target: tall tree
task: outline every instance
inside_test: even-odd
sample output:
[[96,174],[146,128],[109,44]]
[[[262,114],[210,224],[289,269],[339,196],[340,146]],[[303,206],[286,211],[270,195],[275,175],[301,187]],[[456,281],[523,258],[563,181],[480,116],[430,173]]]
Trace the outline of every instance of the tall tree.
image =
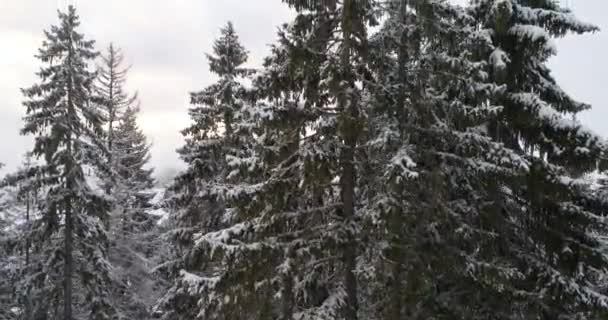
[[110,223],[112,246],[110,250],[110,260],[115,268],[113,292],[114,303],[118,311],[120,318],[150,318],[149,309],[157,297],[155,292],[159,283],[153,274],[156,241],[151,241],[156,231],[156,220],[145,211],[151,196],[146,192],[155,184],[152,175],[153,169],[149,168],[150,152],[150,145],[145,136],[137,124],[138,106],[129,106],[123,111],[113,132],[112,155],[111,169],[114,181],[110,181],[112,197],[115,201]]
[[[521,279],[511,281],[515,300],[524,293],[525,297],[518,304],[521,308],[520,312],[528,317],[547,319],[562,317],[589,319],[605,317],[607,301],[599,281],[604,275],[601,266],[605,264],[601,243],[596,235],[606,231],[597,207],[588,204],[596,202],[579,178],[581,174],[595,169],[606,153],[606,144],[603,140],[574,119],[576,114],[591,107],[572,99],[557,83],[546,63],[556,52],[554,40],[569,33],[579,34],[596,31],[597,27],[580,21],[568,10],[561,7],[557,2],[545,0],[537,1],[509,0],[493,1],[481,0],[472,2],[471,11],[486,36],[484,40],[492,46],[492,50],[486,53],[485,58],[491,67],[487,70],[493,80],[505,87],[505,93],[498,98],[503,108],[497,120],[489,125],[489,133],[493,138],[528,158],[530,164],[523,182],[507,185],[512,201],[502,201],[515,223],[513,232],[519,241],[511,241],[512,237],[503,237],[512,265],[516,266]],[[548,297],[547,291],[556,293]]]
[[[37,56],[44,65],[37,74],[41,82],[22,90],[26,100],[22,103],[28,109],[22,134],[35,136],[35,142],[32,154],[44,160],[36,169],[42,176],[41,180],[47,192],[43,196],[41,227],[45,231],[41,241],[46,241],[48,259],[40,275],[50,281],[52,295],[58,297],[60,291],[63,305],[62,319],[73,320],[75,316],[74,277],[79,274],[78,283],[86,292],[84,305],[88,308],[91,319],[110,319],[113,309],[107,298],[110,267],[106,257],[108,240],[104,224],[108,217],[109,206],[107,200],[91,188],[85,175],[85,165],[102,166],[97,150],[104,150],[101,139],[103,118],[91,101],[94,94],[93,84],[96,74],[89,70],[89,64],[98,54],[93,48],[94,42],[86,39],[77,30],[80,23],[74,7],[70,6],[66,13],[59,12],[60,25],[51,27],[45,34],[46,38]],[[50,275],[59,275],[59,267],[63,271],[60,279]]]
[[137,124],[137,117],[140,111],[139,106],[128,106],[120,118],[119,122],[114,131],[114,136],[113,147],[110,152],[114,154],[114,170],[123,188],[122,192],[127,192],[135,196],[145,190],[150,188],[154,185],[153,168],[148,168],[151,157],[150,152],[151,146],[147,138]]
[[[15,220],[18,218],[15,214],[15,192],[5,187],[0,190],[0,319],[15,320],[19,317],[17,299],[15,289],[20,270],[19,265],[23,261],[15,253],[14,248],[18,238],[17,234],[18,230]],[[0,162],[0,168],[5,166]]]
[[[205,315],[218,318],[250,315],[256,318],[305,319],[355,319],[358,315],[356,264],[358,228],[355,217],[356,150],[363,128],[359,80],[365,73],[365,57],[368,25],[373,23],[373,3],[365,1],[287,1],[299,11],[294,23],[282,31],[280,45],[275,46],[254,91],[258,103],[254,106],[246,104],[238,114],[245,128],[252,128],[255,143],[248,153],[229,158],[241,182],[231,193],[240,195],[231,212],[236,213],[236,222],[218,230],[200,235],[196,245],[220,261],[222,268],[211,274],[189,274],[191,288],[213,298],[212,302],[204,299]],[[257,176],[258,180],[247,180],[251,176]]]
[[40,176],[36,174],[36,167],[32,154],[27,153],[21,167],[14,173],[8,174],[1,182],[3,197],[2,211],[6,214],[13,217],[13,224],[6,227],[6,231],[13,234],[9,242],[10,246],[5,247],[7,255],[18,259],[15,270],[19,276],[13,284],[13,289],[16,295],[14,301],[18,305],[19,315],[26,319],[34,319],[36,315],[40,316],[48,310],[48,297],[44,295],[47,288],[40,288],[35,286],[37,268],[44,262],[41,252],[41,246],[36,240],[43,231],[38,229],[40,220],[39,199],[41,183]]
[[[129,67],[124,67],[124,56],[121,50],[112,44],[110,44],[105,55],[102,55],[102,64],[98,69],[98,76],[96,86],[97,97],[96,95],[97,102],[104,111],[106,121],[107,147],[110,151],[114,149],[115,133],[116,127],[127,108],[136,106],[137,98],[137,94],[129,95],[124,88],[127,78]],[[113,154],[111,151],[108,155],[110,164],[113,162]]]
[[[487,188],[483,183],[498,173],[517,172],[522,160],[516,154],[485,137],[479,129],[494,118],[499,107],[492,104],[492,97],[501,91],[484,76],[484,63],[474,54],[485,47],[477,41],[479,34],[468,26],[472,19],[461,8],[444,1],[411,0],[407,1],[398,0],[386,3],[381,12],[386,17],[381,28],[371,38],[370,61],[374,76],[365,89],[368,97],[366,108],[368,127],[363,181],[360,185],[366,230],[370,238],[364,257],[366,274],[364,284],[369,316],[384,319],[447,317],[471,319],[488,316],[476,314],[472,299],[465,298],[482,290],[467,278],[467,265],[462,258],[470,255],[476,241],[486,240],[470,218],[479,214],[477,197],[483,197]],[[472,231],[476,239],[461,237],[462,230]],[[388,282],[389,298],[384,300]],[[504,164],[502,159],[510,159],[512,163]]]
[[124,55],[114,44],[110,44],[102,60],[96,84],[96,105],[103,111],[105,123],[104,147],[108,150],[108,170],[101,172],[100,177],[106,192],[114,202],[109,223],[111,244],[109,258],[116,271],[113,275],[112,292],[113,305],[117,308],[117,318],[148,318],[151,301],[156,299],[153,293],[157,284],[151,270],[154,253],[153,244],[148,237],[155,231],[155,219],[145,212],[150,195],[145,192],[154,185],[153,169],[149,168],[150,152],[150,144],[136,122],[140,109],[137,94],[130,95],[125,88],[129,68],[124,66]]
[[[289,0],[284,2],[297,11],[298,15],[289,36],[292,40],[289,62],[301,67],[306,81],[317,91],[316,96],[305,96],[304,106],[311,115],[306,121],[305,128],[314,132],[311,136],[301,140],[301,148],[291,150],[302,154],[306,170],[304,184],[309,184],[316,196],[309,200],[317,207],[321,216],[320,225],[312,228],[319,230],[319,241],[332,249],[324,249],[322,254],[314,259],[320,262],[318,266],[325,264],[323,277],[331,278],[339,275],[343,279],[339,282],[322,284],[329,293],[320,305],[303,312],[301,316],[312,316],[319,311],[327,317],[357,319],[359,311],[358,297],[359,293],[356,276],[359,237],[356,208],[360,205],[356,191],[358,180],[359,155],[358,151],[365,128],[363,119],[361,81],[367,78],[368,27],[376,23],[374,12],[377,3],[373,1],[311,1]],[[307,54],[312,58],[311,68],[307,68]],[[338,261],[332,261],[332,256],[338,257]]]
[[217,82],[199,92],[191,93],[191,102],[194,106],[189,111],[193,124],[181,132],[186,138],[186,145],[178,150],[181,157],[188,165],[186,171],[178,176],[171,188],[175,195],[173,201],[178,209],[174,218],[177,227],[174,233],[180,257],[176,260],[174,265],[175,277],[173,285],[162,304],[170,310],[164,317],[173,318],[204,317],[202,310],[208,307],[199,302],[200,297],[191,281],[215,272],[213,263],[204,259],[199,249],[195,244],[197,235],[202,235],[217,229],[234,221],[230,194],[235,194],[230,181],[231,171],[228,164],[232,156],[240,153],[246,139],[237,128],[238,115],[245,102],[245,89],[240,81],[252,71],[243,66],[249,56],[240,42],[233,25],[230,21],[221,31],[220,37],[214,42],[212,55],[207,55],[210,71],[219,77]]

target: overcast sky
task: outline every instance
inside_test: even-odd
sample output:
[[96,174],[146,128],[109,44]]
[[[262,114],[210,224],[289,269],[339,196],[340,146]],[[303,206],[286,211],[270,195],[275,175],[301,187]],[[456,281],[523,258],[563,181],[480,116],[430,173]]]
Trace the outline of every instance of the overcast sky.
[[[213,81],[203,54],[211,51],[212,42],[218,34],[219,28],[229,20],[233,21],[243,43],[250,52],[250,66],[258,66],[268,51],[268,45],[274,41],[277,26],[289,19],[290,11],[278,0],[106,0],[102,1],[84,0],[0,0],[0,105],[0,162],[7,163],[7,170],[13,169],[21,162],[21,157],[31,146],[31,138],[19,136],[24,109],[21,105],[22,98],[19,88],[30,86],[36,80],[34,75],[40,65],[34,56],[43,39],[42,31],[57,22],[56,10],[65,6],[67,2],[75,2],[81,18],[82,30],[88,38],[96,40],[98,49],[104,49],[111,41],[123,49],[128,63],[132,65],[127,85],[128,89],[139,92],[142,105],[140,124],[153,143],[153,164],[161,174],[181,165],[174,150],[183,144],[179,131],[188,124],[188,92],[201,89]],[[551,61],[556,76],[565,89],[578,99],[592,104],[594,109],[581,117],[582,121],[600,134],[608,137],[608,110],[603,103],[608,100],[608,90],[600,76],[608,76],[608,0],[564,0],[569,2],[576,14],[584,20],[597,24],[606,32],[583,36],[571,36],[558,42],[559,55]]]

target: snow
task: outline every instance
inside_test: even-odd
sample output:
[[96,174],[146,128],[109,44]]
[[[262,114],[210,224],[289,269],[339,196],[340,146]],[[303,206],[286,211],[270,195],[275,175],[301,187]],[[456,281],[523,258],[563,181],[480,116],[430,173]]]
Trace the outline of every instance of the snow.
[[497,70],[503,70],[507,68],[507,64],[511,61],[510,60],[506,52],[499,48],[496,48],[492,53],[490,56],[490,62],[494,67]]
[[543,28],[538,26],[532,25],[528,25],[516,24],[509,29],[509,33],[517,36],[522,38],[526,38],[534,42],[541,41],[544,46],[546,51],[553,54],[557,52],[556,45],[553,40],[549,33]]
[[165,197],[166,193],[166,188],[153,188],[145,192],[155,194],[149,202],[151,209],[146,210],[146,213],[153,216],[158,217],[157,225],[161,225],[168,221],[169,217],[170,217],[170,213],[164,206]]

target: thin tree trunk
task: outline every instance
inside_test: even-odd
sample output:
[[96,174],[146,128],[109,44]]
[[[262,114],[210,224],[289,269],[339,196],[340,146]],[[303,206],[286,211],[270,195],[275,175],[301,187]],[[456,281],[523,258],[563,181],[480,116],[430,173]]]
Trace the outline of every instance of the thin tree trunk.
[[[111,170],[110,174],[113,181],[115,167],[113,163],[114,159],[113,160],[114,137],[114,123],[116,119],[116,111],[114,94],[115,78],[114,74],[115,54],[113,44],[110,44],[109,70],[110,76],[109,82],[108,121],[108,162]],[[106,187],[106,193],[111,194],[112,189],[109,183]]]
[[[28,190],[26,196],[26,224],[28,227],[28,231],[26,235],[25,261],[25,267],[26,273],[29,273],[30,259],[30,247],[31,243],[29,230],[30,222],[31,198],[31,190]],[[25,320],[32,320],[32,308],[31,304],[30,291],[28,287],[25,299],[26,299],[25,308]]]
[[[345,145],[341,159],[342,174],[341,181],[343,208],[343,213],[346,225],[353,222],[355,214],[355,180],[354,153],[357,142],[357,129],[354,125],[359,116],[356,104],[352,96],[346,96],[352,93],[349,92],[354,86],[352,79],[347,79],[349,88],[342,88],[347,92],[341,92],[342,98],[340,102],[341,108],[346,114],[348,124],[344,134],[344,141]],[[358,291],[357,280],[355,275],[356,263],[356,245],[353,232],[349,232],[347,242],[344,251],[344,277],[346,293],[346,305],[345,315],[347,320],[356,320],[358,312]],[[346,75],[351,72],[351,45],[353,14],[355,3],[351,0],[344,0],[343,6],[342,25],[344,40],[344,45],[341,60],[342,68],[341,72]]]
[[[294,308],[293,303],[294,298],[293,289],[293,276],[291,271],[283,275],[283,285],[282,308],[282,316],[281,320],[293,320],[293,312]],[[291,253],[291,249],[288,249],[287,258],[290,264],[288,267],[290,271],[291,269],[291,261],[293,254]]]
[[[68,134],[66,150],[68,156],[67,163],[65,163],[64,174],[66,190],[68,194],[66,197],[64,205],[65,217],[64,240],[64,253],[65,257],[64,266],[64,320],[73,320],[72,313],[72,296],[73,252],[73,230],[72,207],[71,199],[72,183],[72,168],[73,164],[72,149],[72,134],[70,131]],[[74,112],[72,96],[73,88],[72,78],[68,76],[67,91],[67,100],[69,111]],[[72,44],[70,43],[70,50],[68,54],[68,67],[71,68],[72,58]]]
[[73,262],[73,225],[71,200],[68,196],[65,203],[65,230],[64,228],[65,236],[65,255],[64,278],[64,320],[72,320],[72,284]]
[[[401,320],[403,312],[403,277],[404,253],[402,247],[403,244],[401,235],[403,224],[403,212],[402,208],[396,208],[392,214],[389,227],[390,239],[393,245],[391,249],[392,277],[390,292],[389,320]],[[409,58],[408,51],[408,34],[407,27],[402,30],[402,32],[399,44],[398,61],[399,82],[401,86],[398,94],[396,107],[398,116],[398,122],[400,137],[402,141],[406,141],[407,136],[406,129],[407,113],[406,106],[407,71],[406,69]],[[403,26],[407,26],[408,0],[401,0],[399,8],[400,19]]]

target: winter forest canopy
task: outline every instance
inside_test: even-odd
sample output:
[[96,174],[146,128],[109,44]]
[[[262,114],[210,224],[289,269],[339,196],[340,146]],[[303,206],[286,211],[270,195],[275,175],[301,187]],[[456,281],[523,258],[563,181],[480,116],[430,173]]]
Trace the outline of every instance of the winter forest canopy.
[[282,0],[294,12],[293,19],[280,27],[262,67],[249,68],[249,51],[239,37],[238,23],[225,22],[207,55],[200,58],[216,77],[213,83],[190,93],[189,125],[182,129],[183,143],[174,148],[187,167],[160,188],[150,164],[151,141],[136,122],[144,105],[136,93],[126,89],[131,61],[117,43],[101,49],[84,31],[75,6],[59,12],[57,22],[45,30],[36,58],[39,66],[35,81],[20,90],[25,111],[20,133],[34,141],[21,166],[0,179],[0,320],[216,319],[221,320],[388,320],[409,319],[608,320],[608,142],[577,120],[577,115],[592,107],[571,97],[556,81],[547,61],[557,53],[556,39],[600,31],[596,26],[577,19],[572,11],[551,0],[472,0],[463,6],[442,0]]

